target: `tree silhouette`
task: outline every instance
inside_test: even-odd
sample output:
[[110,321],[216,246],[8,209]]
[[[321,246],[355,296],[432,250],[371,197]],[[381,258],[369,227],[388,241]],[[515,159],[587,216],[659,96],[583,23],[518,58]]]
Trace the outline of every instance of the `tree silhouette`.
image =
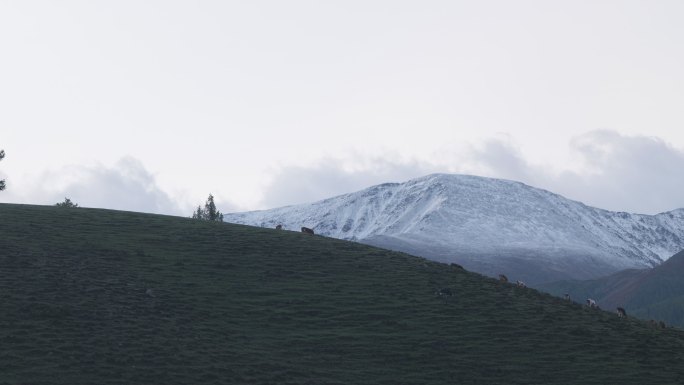
[[223,222],[223,214],[218,211],[214,202],[214,198],[212,194],[210,194],[205,204],[204,209],[200,206],[198,206],[197,210],[193,213],[192,218],[194,219],[212,221]]
[[[4,190],[6,186],[4,178],[3,180],[0,180],[0,191]],[[2,160],[4,158],[5,154],[4,150],[0,150],[0,160]]]
[[78,207],[78,204],[74,203],[68,198],[65,197],[65,198],[64,202],[57,203],[56,206],[59,207],[74,208]]

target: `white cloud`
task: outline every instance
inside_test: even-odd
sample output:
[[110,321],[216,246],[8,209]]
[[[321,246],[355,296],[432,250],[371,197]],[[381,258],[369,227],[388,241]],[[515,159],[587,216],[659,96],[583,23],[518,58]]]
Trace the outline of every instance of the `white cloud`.
[[480,175],[516,180],[560,194],[568,198],[581,201],[588,205],[611,210],[652,214],[684,207],[684,179],[681,174],[684,169],[684,152],[656,137],[624,135],[612,130],[596,130],[574,137],[569,144],[571,155],[577,162],[557,171],[544,164],[531,163],[509,138],[490,139],[478,146],[473,147],[465,156],[469,167],[456,168],[456,172],[471,171]]
[[[273,177],[264,190],[261,207],[268,208],[315,201],[350,192],[356,191],[379,183],[400,182],[437,171],[433,166],[426,163],[413,160],[406,161],[398,160],[388,160],[383,157],[373,158],[366,157],[360,158],[356,155],[352,162],[331,158],[325,158],[310,166],[293,166],[281,168],[273,172]],[[349,163],[356,164],[350,167]]]
[[73,165],[64,167],[54,170],[43,172],[38,178],[27,177],[16,180],[8,189],[6,198],[11,202],[38,204],[52,204],[62,201],[67,197],[80,206],[177,215],[190,215],[190,210],[184,210],[167,194],[157,186],[154,175],[147,171],[140,161],[131,157],[123,157],[114,166],[94,165],[89,166]]
[[39,204],[53,204],[68,197],[82,206],[189,216],[199,203],[203,205],[209,193],[214,192],[216,203],[222,212],[259,208],[268,208],[314,201],[359,190],[379,183],[398,182],[436,172],[463,173],[516,180],[604,209],[652,214],[684,207],[684,177],[684,152],[656,137],[624,135],[610,130],[595,130],[573,138],[567,146],[576,161],[572,168],[552,169],[548,165],[531,162],[510,136],[491,138],[475,144],[464,144],[460,147],[443,148],[428,158],[403,158],[395,154],[349,154],[345,157],[329,157],[304,165],[287,165],[262,173],[268,181],[260,190],[256,184],[235,185],[235,189],[250,189],[262,195],[257,206],[239,207],[225,199],[231,193],[211,191],[199,195],[181,189],[170,194],[159,186],[154,175],[137,159],[125,156],[113,165],[72,165],[44,172],[38,176],[20,176],[13,173],[0,173],[0,179],[7,178],[8,188],[0,194],[0,199],[7,202]]
[[498,139],[487,141],[480,149],[469,154],[470,162],[480,167],[480,174],[516,180],[560,194],[596,207],[617,211],[626,211],[652,214],[684,207],[684,179],[681,174],[684,169],[684,152],[655,137],[624,135],[612,130],[595,130],[573,138],[569,144],[570,150],[577,163],[563,170],[552,170],[543,164],[533,164],[527,161],[523,153],[508,141]]
[[568,198],[581,201],[591,206],[618,211],[626,211],[651,214],[684,207],[684,179],[681,174],[684,169],[684,152],[655,137],[637,136],[628,136],[609,130],[597,130],[575,137],[569,144],[572,154],[579,164],[573,165],[572,169],[554,170],[544,164],[534,164],[529,162],[510,137],[488,139],[478,144],[450,151],[442,150],[437,162],[425,160],[389,160],[385,157],[367,157],[355,160],[361,167],[345,168],[343,159],[324,159],[309,166],[284,167],[276,171],[270,183],[265,190],[262,206],[267,208],[312,201],[359,190],[375,184],[390,182],[399,182],[434,172],[446,172],[463,173],[516,180],[563,195]]
[[655,213],[684,207],[684,179],[683,175],[684,165],[684,152],[655,137],[637,136],[626,136],[610,130],[597,130],[575,138],[571,144],[572,149],[579,155],[585,165],[586,171],[582,173],[576,172],[566,172],[558,176],[554,184],[558,186],[557,191],[606,209],[649,213]]

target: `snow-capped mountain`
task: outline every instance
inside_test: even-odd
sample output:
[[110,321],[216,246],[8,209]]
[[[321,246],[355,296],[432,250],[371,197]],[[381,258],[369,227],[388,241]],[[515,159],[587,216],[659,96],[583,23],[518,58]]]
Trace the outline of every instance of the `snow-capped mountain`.
[[361,242],[402,251],[440,261],[458,263],[471,270],[490,275],[505,273],[512,279],[525,279],[531,283],[571,278],[578,279],[594,278],[627,268],[639,268],[656,266],[684,248],[684,208],[655,215],[643,215],[597,209],[552,193],[513,181],[463,175],[434,174],[404,182],[377,185],[358,192],[343,195],[312,203],[266,210],[225,215],[224,221],[263,227],[273,227],[281,223],[285,229],[298,231],[303,226],[314,228],[317,234]]

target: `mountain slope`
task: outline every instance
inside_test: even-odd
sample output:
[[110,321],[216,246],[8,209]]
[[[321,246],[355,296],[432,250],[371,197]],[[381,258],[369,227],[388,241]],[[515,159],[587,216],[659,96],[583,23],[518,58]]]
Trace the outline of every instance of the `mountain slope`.
[[654,267],[684,247],[684,209],[651,216],[608,211],[590,207],[549,192],[512,181],[461,175],[434,174],[399,184],[385,184],[313,203],[254,212],[227,214],[224,219],[229,222],[268,227],[281,223],[286,228],[297,230],[301,226],[313,227],[319,235],[357,241],[412,253],[440,261],[459,263],[470,269],[489,275],[507,273],[533,283],[569,278],[594,278],[628,268]]
[[[522,289],[452,267],[403,254],[338,240],[290,232],[127,212],[0,204],[0,384],[227,384],[608,384],[681,383],[684,378],[684,332],[675,329],[657,330],[636,319],[618,319],[614,314],[591,310],[530,289]],[[450,288],[454,295],[446,302],[434,294],[436,288]]]
[[577,299],[590,298],[596,299],[600,305],[610,309],[620,306],[626,309],[629,313],[641,318],[662,320],[669,324],[684,327],[684,279],[684,250],[670,258],[662,264],[652,269],[628,270],[617,273],[613,275],[590,281],[564,281],[540,285],[541,289],[559,296],[565,293],[569,293]]

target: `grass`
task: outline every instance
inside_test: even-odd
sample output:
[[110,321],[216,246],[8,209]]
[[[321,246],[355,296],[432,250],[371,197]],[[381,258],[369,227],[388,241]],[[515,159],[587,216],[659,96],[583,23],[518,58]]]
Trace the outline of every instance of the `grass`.
[[[0,204],[0,384],[544,384],[684,384],[684,333],[676,329],[659,330],[637,319],[618,319],[614,314],[588,309],[530,289],[519,288],[453,267],[404,254],[338,240],[283,231],[128,212]],[[438,288],[450,287],[455,296],[446,302],[434,294]]]
[[602,307],[614,309],[618,306],[625,308],[628,314],[646,320],[654,319],[679,328],[684,328],[684,282],[681,277],[684,272],[684,251],[673,256],[662,264],[652,269],[635,269],[625,270],[609,276],[587,281],[568,280],[548,283],[537,286],[542,290],[558,296],[568,293],[578,301],[588,298],[594,298]]

